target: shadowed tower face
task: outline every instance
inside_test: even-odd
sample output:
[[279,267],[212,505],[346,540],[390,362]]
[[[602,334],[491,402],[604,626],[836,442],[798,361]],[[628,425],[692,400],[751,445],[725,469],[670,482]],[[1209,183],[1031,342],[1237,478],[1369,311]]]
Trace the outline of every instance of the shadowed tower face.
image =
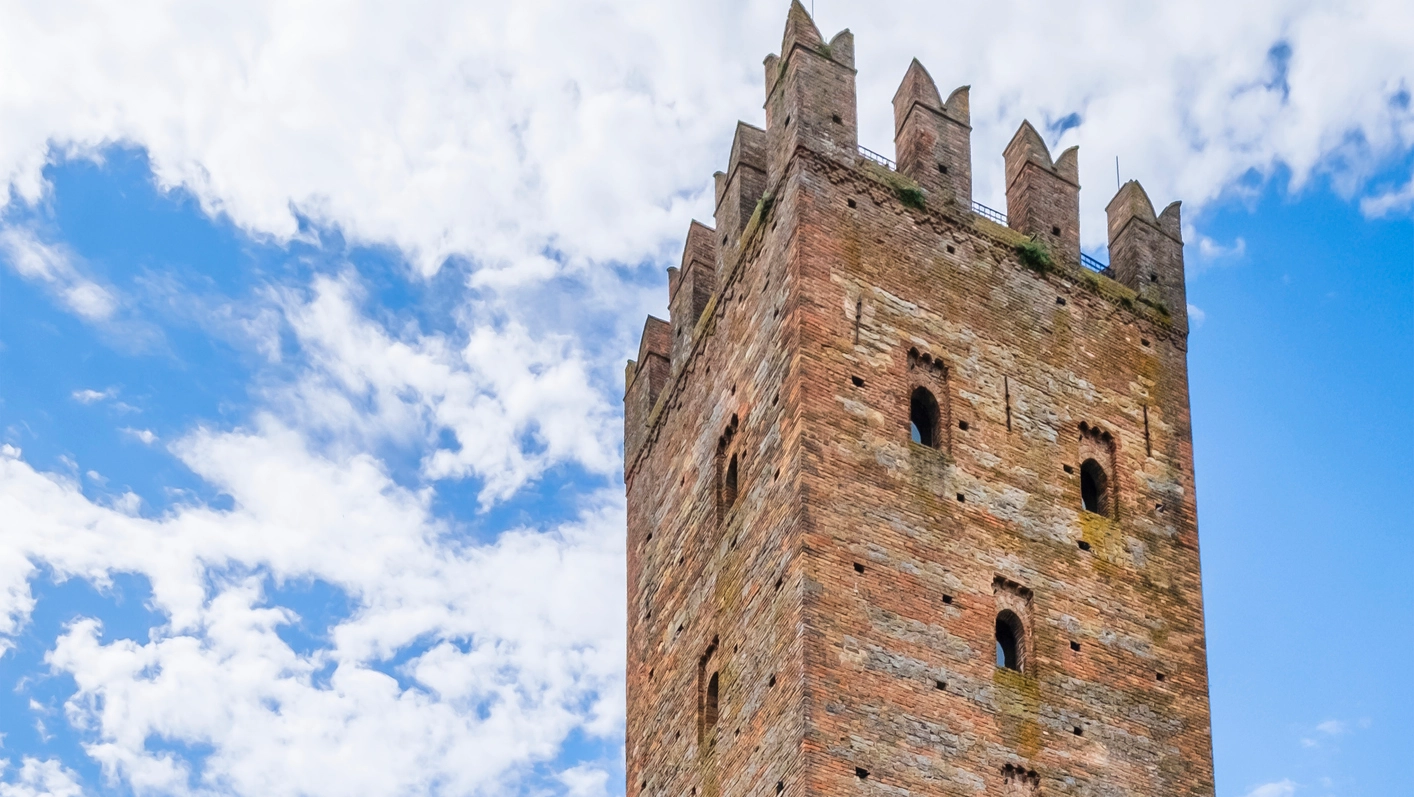
[[1108,207],[1109,266],[1095,272],[1079,250],[1077,151],[1053,159],[1043,139],[1024,121],[1004,154],[983,164],[1006,174],[1008,214],[973,212],[967,87],[945,96],[915,60],[894,99],[897,165],[861,155],[856,142],[853,41],[847,30],[826,41],[798,2],[790,9],[781,51],[765,61],[766,130],[739,124],[725,170],[717,174],[715,227],[692,223],[680,267],[669,270],[669,321],[648,318],[637,357],[626,370],[625,444],[628,527],[627,777],[629,797],[816,795],[1213,795],[1213,785],[1187,378],[1182,246],[1178,203],[1157,214],[1138,183],[1125,184]]

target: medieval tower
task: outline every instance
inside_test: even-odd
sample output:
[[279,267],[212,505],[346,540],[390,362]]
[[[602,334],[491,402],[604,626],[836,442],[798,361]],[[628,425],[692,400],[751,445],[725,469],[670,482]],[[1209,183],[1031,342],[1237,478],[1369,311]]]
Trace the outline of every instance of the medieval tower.
[[943,98],[925,68],[914,61],[893,100],[896,164],[857,145],[854,46],[848,30],[825,42],[803,8],[794,3],[779,53],[765,59],[766,129],[738,124],[726,170],[716,174],[715,228],[692,223],[679,268],[669,271],[670,322],[650,317],[626,375],[625,446],[628,525],[628,797],[897,797],[901,795],[1154,797],[1211,796],[1214,791],[1187,377],[1184,269],[1178,202],[1157,214],[1138,182],[1124,185],[1108,206],[1109,266],[1102,266],[1080,252],[1077,150],[1052,157],[1037,132],[1024,122],[1004,152],[1007,214],[972,203],[968,87]]

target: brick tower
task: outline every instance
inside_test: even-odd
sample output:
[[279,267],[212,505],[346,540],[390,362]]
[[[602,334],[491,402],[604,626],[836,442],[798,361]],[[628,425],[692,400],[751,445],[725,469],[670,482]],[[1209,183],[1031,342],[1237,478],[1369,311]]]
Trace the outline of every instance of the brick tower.
[[1038,133],[1025,122],[1003,152],[1008,216],[972,203],[968,88],[944,98],[916,60],[893,99],[898,166],[857,147],[853,39],[848,30],[825,42],[798,2],[789,12],[781,52],[765,60],[766,130],[739,123],[726,170],[716,174],[716,229],[692,223],[679,268],[669,270],[670,322],[650,317],[626,376],[625,445],[628,527],[627,779],[629,797],[986,795],[1211,796],[1213,779],[1186,361],[1186,305],[1178,202],[1156,215],[1139,183],[1127,183],[1108,205],[1109,267],[1101,267],[1079,250],[1077,150],[1052,158]]

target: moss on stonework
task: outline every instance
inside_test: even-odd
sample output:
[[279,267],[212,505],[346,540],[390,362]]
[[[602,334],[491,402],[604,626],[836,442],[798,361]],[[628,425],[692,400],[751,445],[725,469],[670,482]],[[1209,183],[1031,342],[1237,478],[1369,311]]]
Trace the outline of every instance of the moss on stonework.
[[1047,247],[1043,244],[1034,240],[1028,240],[1015,245],[1015,250],[1022,264],[1033,271],[1044,274],[1054,270],[1055,263]]
[[922,190],[916,187],[898,187],[895,190],[897,196],[904,205],[916,209],[921,210],[926,207],[925,196]]
[[739,247],[744,250],[762,228],[775,203],[775,195],[768,190],[758,200],[752,214],[739,239]]
[[997,696],[999,712],[999,727],[1003,740],[1024,756],[1033,756],[1040,751],[1041,729],[1037,718],[1040,707],[1040,682],[1035,678],[1014,670],[999,667],[994,670],[993,679]]

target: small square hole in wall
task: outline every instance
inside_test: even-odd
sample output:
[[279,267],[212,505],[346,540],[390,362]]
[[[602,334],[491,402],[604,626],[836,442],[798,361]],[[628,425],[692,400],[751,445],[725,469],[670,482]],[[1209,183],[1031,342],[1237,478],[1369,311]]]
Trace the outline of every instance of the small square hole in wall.
[[843,123],[839,114],[832,114],[832,121],[837,124]]
[[783,585],[783,577],[777,580],[775,584],[775,589],[780,590]]
[[851,379],[852,384],[856,387],[863,387],[865,383],[863,379],[857,376],[852,376]]
[[935,682],[935,688],[941,691],[946,690],[947,685],[945,681],[939,680]]
[[1080,649],[1080,644],[1074,641],[1070,641],[1070,650],[1078,652]]
[[1065,473],[1070,474],[1074,474],[1074,468],[1070,465],[1063,465],[1063,469]]
[[648,675],[650,681],[653,680],[655,672],[653,668],[650,668]]
[[780,474],[780,470],[778,467],[774,472],[773,476],[773,480],[775,480],[779,479]]
[[951,245],[947,245],[946,248],[947,253],[951,254],[955,253],[955,247]]
[[959,428],[964,431],[969,430],[969,423],[965,420],[959,422]]
[[1078,542],[1078,546],[1080,550],[1087,551],[1091,551],[1091,544],[1088,542],[1083,540]]
[[943,604],[952,604],[954,599],[953,600],[953,596],[944,594],[942,598]]
[[736,386],[737,385],[733,384],[730,389],[730,393],[731,395],[735,395],[736,390]]
[[1060,306],[1065,306],[1068,302],[1062,297],[1056,297],[1056,304]]
[[776,785],[776,793],[781,794],[784,790],[784,786],[783,781],[779,781]]
[[861,574],[865,572],[865,566],[860,563],[854,563],[853,567],[856,573],[861,573]]
[[646,537],[646,541],[651,541],[653,538],[653,533],[649,532]]
[[1078,726],[1074,726],[1072,731],[1074,735],[1079,736],[1083,735],[1082,728]]
[[1061,229],[1057,226],[1053,226],[1051,230],[1052,235],[1059,236],[1061,233]]
[[857,205],[855,199],[847,199],[847,206],[850,208],[856,208]]
[[965,495],[961,493],[956,493],[956,500],[959,502],[965,502],[966,500]]
[[948,174],[948,168],[946,164],[938,164],[938,169],[939,173],[944,174]]
[[768,687],[774,687],[776,684],[776,678],[775,674],[771,674],[768,679]]
[[1149,347],[1151,344],[1149,340],[1147,339],[1142,339],[1141,337],[1141,344],[1146,347]]
[[1159,671],[1156,675],[1156,680],[1160,682],[1165,681],[1165,674]]
[[855,767],[855,773],[856,777],[860,779],[865,779],[869,777],[869,771],[861,767]]

